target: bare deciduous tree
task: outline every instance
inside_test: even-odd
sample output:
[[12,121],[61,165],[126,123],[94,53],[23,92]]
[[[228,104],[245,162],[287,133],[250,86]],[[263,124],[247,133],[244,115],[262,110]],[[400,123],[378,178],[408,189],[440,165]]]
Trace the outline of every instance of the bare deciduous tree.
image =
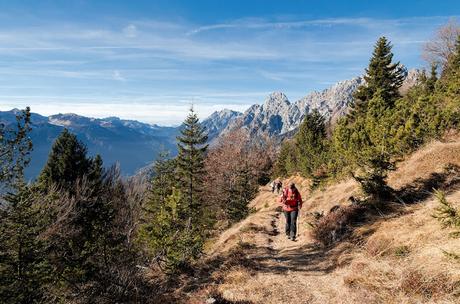
[[239,220],[246,215],[249,210],[247,205],[257,192],[259,184],[264,183],[265,177],[270,175],[270,171],[273,160],[273,148],[265,143],[263,146],[252,142],[250,137],[242,130],[237,130],[228,134],[222,138],[218,145],[214,147],[209,152],[206,159],[206,176],[205,189],[206,200],[213,203],[218,222],[222,223],[228,220],[231,222]]
[[446,25],[440,28],[436,33],[432,40],[428,41],[425,45],[424,44],[422,57],[431,64],[435,64],[441,68],[444,69],[450,56],[454,53],[455,49],[456,41],[460,34],[460,26],[456,20],[452,17]]

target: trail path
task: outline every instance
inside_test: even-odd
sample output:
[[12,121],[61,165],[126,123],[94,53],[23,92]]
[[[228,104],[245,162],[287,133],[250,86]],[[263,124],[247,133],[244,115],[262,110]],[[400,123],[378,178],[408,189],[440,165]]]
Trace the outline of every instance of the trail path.
[[[227,280],[231,283],[223,284],[220,288],[227,299],[238,300],[245,300],[251,303],[311,303],[319,295],[324,298],[321,294],[322,287],[326,286],[322,282],[321,276],[327,274],[337,267],[337,259],[333,257],[334,252],[326,252],[317,246],[309,236],[304,214],[302,211],[298,223],[298,237],[296,241],[289,240],[284,233],[285,220],[282,211],[278,209],[277,195],[272,193],[267,189],[262,189],[262,193],[254,204],[255,208],[263,206],[261,210],[251,216],[237,228],[242,232],[239,240],[251,244],[252,248],[246,256],[252,262],[252,267],[240,268],[230,272],[229,276],[238,278]],[[301,192],[306,195],[306,190],[301,188]],[[326,285],[330,286],[331,282]]]
[[[284,236],[284,217],[277,202],[277,195],[270,192],[268,187],[263,187],[249,206],[256,210],[246,218],[223,232],[208,251],[208,262],[215,262],[208,272],[212,272],[201,285],[206,299],[206,290],[214,289],[231,303],[295,304],[304,303],[367,303],[371,304],[394,303],[458,303],[458,293],[448,286],[456,286],[460,280],[460,266],[447,259],[443,251],[460,253],[460,244],[457,239],[453,239],[432,215],[440,204],[429,193],[434,188],[447,190],[447,200],[460,208],[460,168],[460,134],[450,140],[433,142],[418,151],[399,164],[397,169],[388,176],[389,185],[399,193],[410,204],[402,205],[396,211],[354,229],[355,240],[343,240],[330,249],[319,248],[311,238],[306,223],[308,213],[314,211],[328,212],[334,205],[347,205],[349,197],[358,195],[359,187],[351,178],[329,186],[323,191],[308,192],[310,182],[297,176],[284,180],[284,184],[294,181],[303,196],[304,206],[298,222],[298,242],[293,242]],[[443,278],[442,285],[437,284],[439,278]],[[430,285],[422,285],[426,282],[437,282]],[[450,270],[447,277],[445,269]]]

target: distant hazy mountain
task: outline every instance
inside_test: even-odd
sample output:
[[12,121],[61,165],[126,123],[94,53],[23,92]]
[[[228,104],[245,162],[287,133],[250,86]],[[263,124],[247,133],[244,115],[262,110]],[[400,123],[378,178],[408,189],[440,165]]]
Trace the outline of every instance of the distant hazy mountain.
[[[119,163],[123,175],[132,175],[139,169],[151,163],[159,152],[163,149],[176,153],[175,138],[178,132],[178,128],[152,125],[130,120],[124,120],[114,117],[99,119],[89,118],[73,114],[59,114],[46,117],[36,114],[32,114],[32,129],[31,136],[34,147],[30,164],[26,172],[27,179],[31,179],[37,176],[47,159],[52,144],[64,128],[68,129],[87,145],[90,155],[100,154],[106,166]],[[14,123],[16,110],[0,112],[0,121],[7,124]]]

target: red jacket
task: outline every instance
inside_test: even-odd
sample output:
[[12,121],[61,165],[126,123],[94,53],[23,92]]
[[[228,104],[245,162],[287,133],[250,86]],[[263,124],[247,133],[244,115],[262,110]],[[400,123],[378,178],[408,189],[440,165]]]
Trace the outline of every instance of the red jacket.
[[283,210],[286,211],[294,211],[299,209],[302,208],[302,199],[299,191],[295,188],[296,189],[285,188],[283,191],[282,195],[280,198],[280,202],[283,206]]

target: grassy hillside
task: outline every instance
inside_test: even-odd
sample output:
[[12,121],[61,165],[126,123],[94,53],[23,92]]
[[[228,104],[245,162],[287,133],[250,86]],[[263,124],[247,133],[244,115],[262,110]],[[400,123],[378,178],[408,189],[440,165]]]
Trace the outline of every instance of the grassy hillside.
[[[447,256],[443,252],[460,252],[460,240],[448,236],[449,229],[442,229],[440,223],[432,215],[439,204],[432,194],[432,187],[447,191],[447,201],[460,208],[460,180],[456,166],[460,166],[460,136],[454,135],[443,141],[431,142],[401,162],[397,170],[390,175],[388,183],[398,191],[401,201],[406,197],[416,198],[404,203],[394,202],[392,208],[357,225],[349,237],[329,247],[321,247],[310,235],[311,229],[307,223],[312,220],[312,212],[327,212],[335,205],[349,205],[348,198],[359,191],[359,185],[350,179],[310,193],[308,180],[298,177],[290,177],[285,182],[294,181],[301,191],[305,200],[299,223],[300,236],[297,242],[288,241],[281,232],[284,222],[276,201],[276,195],[271,193],[268,188],[262,188],[259,195],[252,201],[251,206],[255,212],[226,231],[208,247],[208,256],[203,262],[200,281],[186,282],[179,293],[186,293],[188,303],[202,303],[212,295],[219,294],[225,299],[231,301],[247,301],[251,303],[458,303],[460,288],[460,263]],[[416,197],[408,193],[420,193]]]

